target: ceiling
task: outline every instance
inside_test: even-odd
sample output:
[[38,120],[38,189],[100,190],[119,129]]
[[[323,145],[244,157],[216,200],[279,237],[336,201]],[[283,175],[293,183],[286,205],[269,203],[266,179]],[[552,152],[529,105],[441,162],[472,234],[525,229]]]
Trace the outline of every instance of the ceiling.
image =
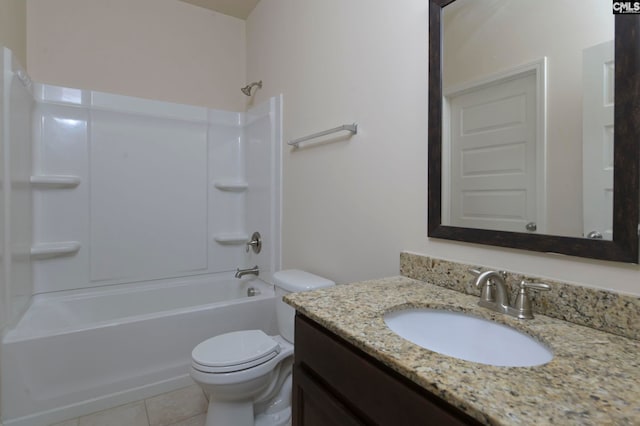
[[227,15],[246,20],[249,15],[259,1],[260,0],[181,0],[181,1],[205,8]]

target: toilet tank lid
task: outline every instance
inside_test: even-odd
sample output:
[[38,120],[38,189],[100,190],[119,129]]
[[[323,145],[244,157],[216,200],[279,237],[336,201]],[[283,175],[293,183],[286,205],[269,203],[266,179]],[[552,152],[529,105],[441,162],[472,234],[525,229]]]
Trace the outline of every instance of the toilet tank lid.
[[276,272],[273,276],[275,285],[289,292],[299,292],[333,286],[335,282],[325,278],[300,270],[283,270]]

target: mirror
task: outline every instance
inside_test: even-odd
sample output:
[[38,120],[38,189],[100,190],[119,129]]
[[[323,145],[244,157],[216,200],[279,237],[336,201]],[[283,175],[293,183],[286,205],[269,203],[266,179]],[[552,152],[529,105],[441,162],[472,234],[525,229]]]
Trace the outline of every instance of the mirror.
[[[610,5],[603,9],[601,0],[580,2],[580,9],[590,3],[596,8],[591,14],[573,9],[566,13],[557,10],[558,2],[534,0],[430,0],[429,131],[429,237],[602,259],[638,263],[640,128],[638,113],[640,106],[640,15],[613,15]],[[587,239],[590,227],[599,232],[603,239]],[[582,164],[592,157],[589,151],[598,153],[592,166]],[[589,215],[597,218],[599,229],[592,223]],[[561,27],[560,32],[553,33],[552,25]],[[571,31],[575,27],[584,27],[586,31]]]

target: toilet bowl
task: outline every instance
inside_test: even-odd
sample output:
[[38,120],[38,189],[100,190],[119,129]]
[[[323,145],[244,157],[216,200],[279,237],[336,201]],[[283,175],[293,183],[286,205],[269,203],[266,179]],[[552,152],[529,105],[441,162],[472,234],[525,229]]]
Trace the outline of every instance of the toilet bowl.
[[202,342],[193,349],[192,356],[191,376],[202,388],[209,399],[209,404],[205,426],[283,426],[290,423],[291,413],[291,373],[293,361],[293,331],[295,310],[282,302],[282,296],[288,293],[310,290],[335,285],[330,280],[299,270],[278,271],[273,275],[277,298],[276,311],[279,335],[269,336],[260,330],[242,330],[215,336]]

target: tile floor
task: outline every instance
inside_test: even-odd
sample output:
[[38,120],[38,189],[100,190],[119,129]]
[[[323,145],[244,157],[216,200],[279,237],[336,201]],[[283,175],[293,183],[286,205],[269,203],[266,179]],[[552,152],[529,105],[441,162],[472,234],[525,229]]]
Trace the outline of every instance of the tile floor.
[[190,386],[143,400],[120,406],[56,424],[51,426],[204,426],[207,406],[207,401],[200,387],[195,384]]

